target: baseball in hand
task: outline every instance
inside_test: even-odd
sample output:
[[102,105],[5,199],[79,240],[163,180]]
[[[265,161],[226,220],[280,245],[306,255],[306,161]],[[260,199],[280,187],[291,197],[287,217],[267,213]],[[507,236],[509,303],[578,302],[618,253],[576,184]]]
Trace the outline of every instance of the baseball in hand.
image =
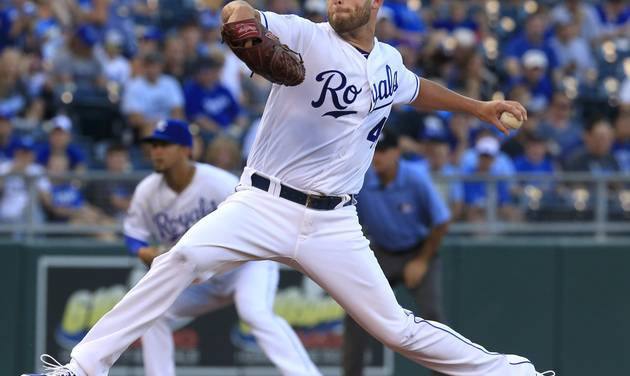
[[523,122],[523,121],[517,119],[512,113],[508,112],[503,112],[500,117],[500,122],[507,127],[511,129],[518,129],[522,126]]

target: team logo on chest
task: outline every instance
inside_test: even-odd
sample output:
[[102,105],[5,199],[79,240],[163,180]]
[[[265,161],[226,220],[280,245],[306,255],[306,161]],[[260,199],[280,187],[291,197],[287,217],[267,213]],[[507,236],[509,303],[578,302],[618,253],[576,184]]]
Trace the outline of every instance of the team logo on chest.
[[372,104],[370,112],[391,105],[393,102],[393,96],[398,88],[397,71],[393,71],[389,65],[385,65],[385,71],[386,75],[385,79],[372,83]]
[[317,82],[324,82],[321,92],[318,99],[311,102],[311,105],[315,108],[320,108],[326,101],[329,94],[335,109],[324,113],[321,117],[328,116],[336,118],[343,116],[358,113],[354,110],[348,110],[349,105],[355,102],[358,95],[363,90],[353,85],[348,83],[347,77],[342,72],[335,70],[328,70],[318,74],[315,78]]
[[194,224],[206,215],[216,210],[218,204],[213,200],[208,200],[202,197],[198,199],[195,206],[182,210],[177,213],[173,213],[168,210],[158,212],[153,215],[153,220],[159,232],[161,238],[173,242],[177,240]]

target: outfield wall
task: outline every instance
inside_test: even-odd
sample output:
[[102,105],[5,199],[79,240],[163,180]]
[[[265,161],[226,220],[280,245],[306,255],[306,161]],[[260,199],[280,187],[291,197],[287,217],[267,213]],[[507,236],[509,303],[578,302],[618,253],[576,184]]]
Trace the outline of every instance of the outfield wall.
[[[516,353],[529,357],[543,370],[554,368],[561,375],[581,376],[600,375],[630,375],[630,241],[616,241],[598,242],[587,239],[553,238],[486,240],[482,239],[448,240],[441,250],[445,269],[444,277],[445,301],[450,325],[491,350]],[[43,256],[111,256],[125,263],[123,246],[102,244],[92,240],[73,241],[52,240],[24,244],[8,242],[0,243],[0,252],[4,257],[0,278],[4,290],[0,324],[4,327],[0,349],[0,375],[18,375],[22,372],[33,370],[36,354],[38,315],[38,292],[41,299],[42,280],[38,283],[38,267],[41,274],[41,261]],[[429,375],[426,371],[396,356],[393,375]],[[408,294],[401,289],[396,289],[402,305],[414,309]],[[334,368],[326,367],[327,374],[335,374]],[[43,320],[40,308],[39,323]]]

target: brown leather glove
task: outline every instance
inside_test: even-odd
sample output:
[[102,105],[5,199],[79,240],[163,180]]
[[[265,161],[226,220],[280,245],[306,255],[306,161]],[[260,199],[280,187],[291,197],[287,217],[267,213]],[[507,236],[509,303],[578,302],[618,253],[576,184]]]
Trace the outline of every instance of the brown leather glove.
[[278,38],[268,30],[256,19],[248,19],[224,24],[221,31],[223,40],[240,59],[255,73],[260,75],[273,83],[288,86],[296,86],[303,82],[305,75],[305,69],[301,55],[292,50],[288,46],[281,44]]

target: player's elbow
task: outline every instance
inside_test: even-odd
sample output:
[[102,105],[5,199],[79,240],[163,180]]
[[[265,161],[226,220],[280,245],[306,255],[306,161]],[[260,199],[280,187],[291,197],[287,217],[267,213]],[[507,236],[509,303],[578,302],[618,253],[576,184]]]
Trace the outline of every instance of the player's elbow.
[[226,4],[223,8],[221,14],[221,18],[223,23],[233,22],[238,21],[244,19],[253,18],[257,17],[257,12],[250,4],[245,1],[241,0],[235,0]]

